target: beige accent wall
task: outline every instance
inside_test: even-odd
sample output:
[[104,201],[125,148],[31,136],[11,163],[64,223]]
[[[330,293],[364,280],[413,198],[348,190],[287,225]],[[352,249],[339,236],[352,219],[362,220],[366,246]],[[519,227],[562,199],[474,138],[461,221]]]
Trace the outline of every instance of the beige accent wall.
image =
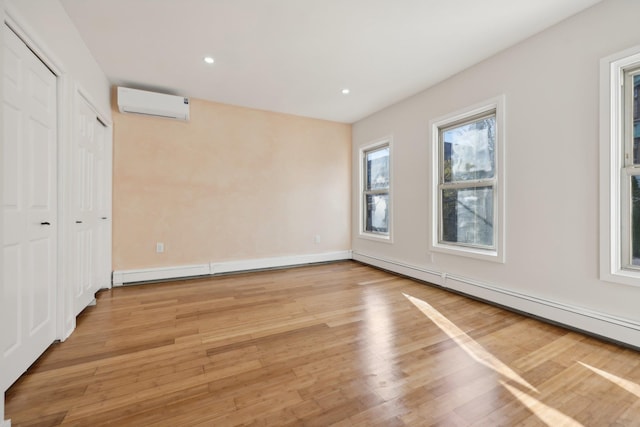
[[[191,120],[187,122],[119,113],[114,104],[113,231],[113,270],[120,270],[183,265],[350,250],[351,125],[250,109],[191,99]],[[165,253],[156,253],[156,242],[164,242]]]

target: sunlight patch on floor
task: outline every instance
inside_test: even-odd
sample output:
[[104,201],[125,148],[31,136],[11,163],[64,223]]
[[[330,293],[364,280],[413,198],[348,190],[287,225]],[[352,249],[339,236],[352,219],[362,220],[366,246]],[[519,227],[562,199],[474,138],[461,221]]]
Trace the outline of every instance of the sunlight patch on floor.
[[584,427],[582,424],[559,411],[545,404],[537,399],[518,389],[500,380],[501,385],[504,387],[525,406],[534,413],[534,415],[549,426],[558,427]]
[[[452,339],[467,353],[475,360],[497,372],[504,377],[538,394],[540,392],[531,385],[527,381],[490,353],[447,318],[426,302],[422,300],[403,293],[406,298]],[[539,419],[549,426],[578,427],[584,427],[581,423],[551,407],[525,392],[501,380],[500,384],[506,389],[526,407]],[[637,387],[636,392],[640,394],[640,386],[630,383]],[[591,369],[597,369],[590,366],[582,364]],[[614,376],[609,374],[619,380],[626,381]],[[629,387],[628,380],[625,385]],[[617,382],[622,387],[627,388]]]
[[428,317],[466,352],[476,361],[486,366],[507,378],[525,387],[534,392],[538,393],[538,390],[505,364],[490,353],[447,318],[429,304],[422,300],[403,293],[408,300]]
[[586,368],[619,386],[629,392],[640,398],[640,385],[638,384],[605,371],[599,369],[589,365],[582,362],[577,362]]

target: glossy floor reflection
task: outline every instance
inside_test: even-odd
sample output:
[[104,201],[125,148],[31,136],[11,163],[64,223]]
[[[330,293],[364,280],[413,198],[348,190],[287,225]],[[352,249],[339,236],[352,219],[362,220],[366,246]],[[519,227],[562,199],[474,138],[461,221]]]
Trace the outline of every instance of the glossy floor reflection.
[[504,363],[487,351],[479,344],[465,333],[452,322],[426,302],[420,299],[404,294],[406,298],[426,315],[467,353],[476,361],[492,369],[498,373],[538,394],[536,389]]
[[604,378],[619,386],[623,389],[639,398],[640,398],[640,385],[634,382],[625,379],[600,369],[594,367],[582,362],[578,362],[583,366],[599,375]]
[[547,426],[634,426],[640,424],[640,358],[638,353],[374,268],[350,261],[307,267],[114,289],[97,294],[98,305],[87,308],[79,318],[77,330],[66,342],[53,345],[6,394],[6,413],[15,426],[310,426]]
[[520,401],[524,405],[530,410],[543,422],[548,426],[557,427],[563,426],[566,427],[579,427],[584,426],[570,417],[551,407],[515,387],[511,386],[507,383],[501,382],[502,386],[504,387]]
[[[514,382],[529,389],[530,392],[539,393],[537,389],[532,386],[518,374],[490,353],[439,312],[426,302],[420,299],[404,294],[406,298],[426,315],[467,353],[476,361],[492,369],[501,375]],[[527,393],[501,380],[498,382],[504,387],[529,409],[542,421],[551,426],[558,426],[577,427],[582,425],[559,411],[541,402]]]

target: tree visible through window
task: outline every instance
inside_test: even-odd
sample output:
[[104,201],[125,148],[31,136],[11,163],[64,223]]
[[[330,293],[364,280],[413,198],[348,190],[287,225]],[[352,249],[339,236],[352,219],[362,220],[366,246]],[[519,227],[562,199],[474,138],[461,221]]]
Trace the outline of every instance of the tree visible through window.
[[486,115],[439,128],[440,174],[439,190],[440,194],[440,242],[483,248],[495,248],[494,215],[494,194],[496,162],[495,163],[496,119],[495,110]]
[[626,259],[626,263],[636,268],[640,267],[640,107],[638,93],[640,89],[640,69],[636,68],[626,72],[624,96],[630,100],[624,104],[630,109],[625,116],[627,117],[627,123],[625,127],[625,133],[628,141],[625,145],[632,151],[625,154],[626,163],[625,168],[630,181],[630,193],[628,196],[630,199],[631,215],[628,219],[622,218],[623,226],[626,230],[626,223],[630,223],[628,226],[631,236],[630,249],[630,259]]
[[363,151],[363,212],[364,216],[363,221],[363,232],[368,233],[372,233],[384,236],[388,236],[389,232],[389,213],[390,209],[389,186],[390,181],[389,164],[389,157],[390,151],[388,143],[371,149]]

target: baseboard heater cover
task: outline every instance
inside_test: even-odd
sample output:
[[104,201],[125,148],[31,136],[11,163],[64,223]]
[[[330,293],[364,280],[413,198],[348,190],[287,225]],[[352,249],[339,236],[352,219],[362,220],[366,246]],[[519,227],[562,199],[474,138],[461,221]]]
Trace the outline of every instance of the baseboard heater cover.
[[246,271],[252,271],[302,265],[351,259],[351,251],[342,251],[314,254],[265,258],[235,261],[202,264],[182,266],[113,271],[112,280],[113,286],[120,286],[128,284],[133,284],[190,278],[202,276],[211,276]]
[[150,282],[167,280],[201,276],[205,276],[210,274],[209,264],[202,264],[198,265],[194,265],[143,269],[114,271],[112,281],[114,286],[119,286],[127,284]]

